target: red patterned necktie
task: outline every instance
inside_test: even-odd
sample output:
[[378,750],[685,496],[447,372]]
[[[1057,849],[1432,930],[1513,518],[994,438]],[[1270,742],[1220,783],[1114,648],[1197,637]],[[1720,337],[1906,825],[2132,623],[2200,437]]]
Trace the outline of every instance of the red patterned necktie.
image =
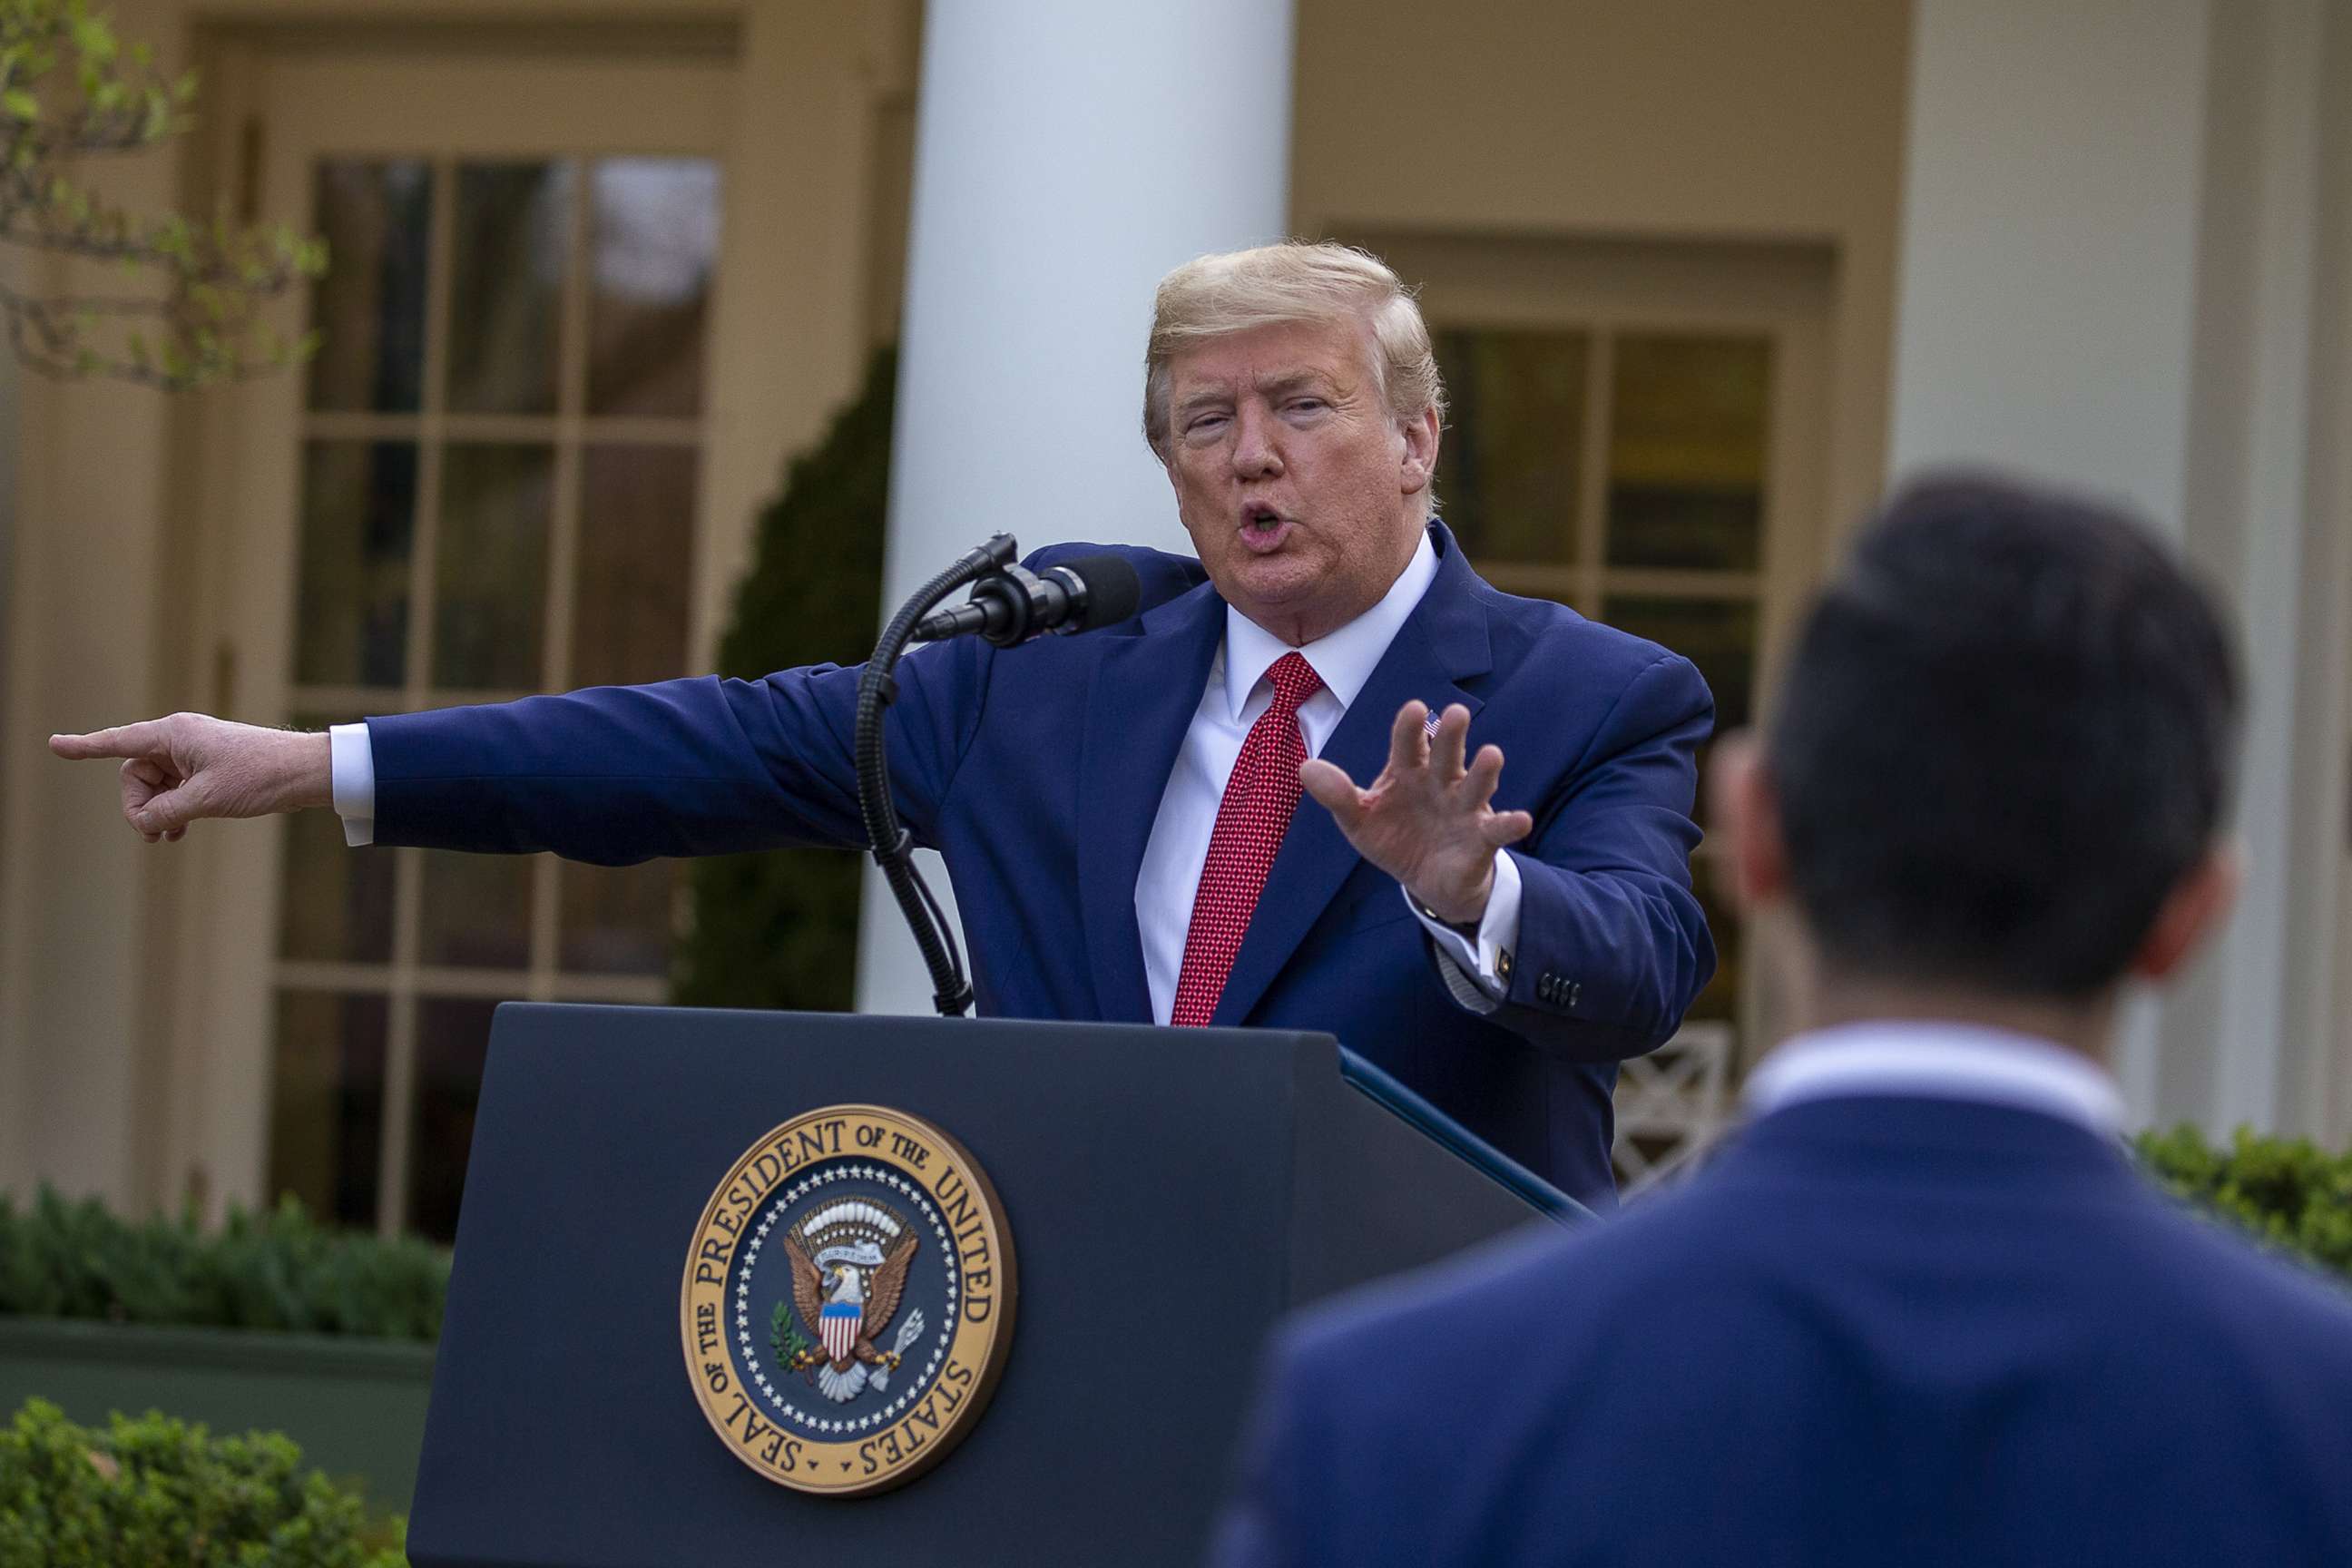
[[1320,678],[1301,655],[1295,651],[1284,654],[1267,671],[1275,690],[1272,703],[1252,726],[1236,758],[1220,805],[1194,901],[1171,1020],[1174,1026],[1206,1026],[1211,1020],[1274,860],[1303,791],[1298,773],[1307,753],[1297,716],[1299,707],[1324,686]]

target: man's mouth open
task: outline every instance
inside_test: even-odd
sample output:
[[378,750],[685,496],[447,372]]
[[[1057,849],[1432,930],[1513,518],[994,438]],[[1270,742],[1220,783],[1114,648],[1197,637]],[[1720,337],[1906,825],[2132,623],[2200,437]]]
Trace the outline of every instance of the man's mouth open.
[[1255,552],[1265,554],[1279,550],[1290,533],[1293,524],[1270,506],[1254,502],[1244,506],[1242,511],[1240,535],[1244,546]]

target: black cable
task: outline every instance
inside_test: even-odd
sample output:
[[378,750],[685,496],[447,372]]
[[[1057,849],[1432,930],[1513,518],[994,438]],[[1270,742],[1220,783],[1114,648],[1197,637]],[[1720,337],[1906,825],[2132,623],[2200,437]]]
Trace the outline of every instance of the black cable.
[[942,1016],[962,1016],[974,999],[961,955],[942,910],[911,861],[912,838],[897,816],[890,789],[883,728],[885,710],[898,694],[894,669],[918,622],[957,587],[1013,563],[1017,547],[1012,535],[998,534],[923,584],[889,619],[861,676],[857,696],[854,745],[861,809],[872,854],[915,937],[933,983],[935,1006]]

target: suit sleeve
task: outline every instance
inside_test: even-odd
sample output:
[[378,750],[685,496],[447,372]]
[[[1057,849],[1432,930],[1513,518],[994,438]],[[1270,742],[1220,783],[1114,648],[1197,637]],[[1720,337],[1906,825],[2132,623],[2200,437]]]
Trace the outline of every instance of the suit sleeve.
[[1630,682],[1563,785],[1543,807],[1531,836],[1510,851],[1521,878],[1517,945],[1507,991],[1487,1017],[1547,1049],[1579,1060],[1609,1061],[1641,1054],[1669,1038],[1716,968],[1716,950],[1691,886],[1689,858],[1701,836],[1691,816],[1696,795],[1697,748],[1713,728],[1713,700],[1694,665],[1666,654],[1643,668]]
[[[618,866],[646,859],[799,846],[862,847],[866,838],[856,800],[853,740],[860,668],[827,665],[788,670],[751,681],[708,677],[368,720],[376,778],[376,842],[494,852],[552,852],[578,860]],[[886,719],[887,757],[897,807],[919,843],[928,844],[982,711],[992,649],[971,639],[919,650],[898,666],[900,694]]]
[[1311,1531],[1309,1518],[1317,1507],[1308,1495],[1319,1463],[1328,1463],[1332,1456],[1309,1435],[1314,1423],[1295,1356],[1288,1351],[1289,1335],[1277,1333],[1262,1363],[1262,1394],[1244,1433],[1239,1469],[1216,1530],[1210,1556],[1214,1568],[1295,1568],[1322,1559],[1319,1548],[1329,1545]]

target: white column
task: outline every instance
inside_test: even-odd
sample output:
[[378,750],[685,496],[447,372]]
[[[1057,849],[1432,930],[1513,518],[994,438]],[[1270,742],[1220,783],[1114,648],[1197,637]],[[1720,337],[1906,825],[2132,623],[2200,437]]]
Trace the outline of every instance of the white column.
[[[899,372],[884,601],[890,609],[940,567],[996,531],[1014,532],[1024,551],[1064,539],[1187,548],[1167,482],[1140,437],[1141,363],[1154,284],[1169,268],[1195,255],[1279,238],[1286,221],[1293,29],[1290,0],[1198,0],[1172,9],[1067,0],[936,0],[926,11],[903,350]],[[858,1001],[863,1011],[929,1012],[929,982],[887,890],[869,867],[861,926]],[[925,856],[927,878],[946,892],[937,858]]]
[[1893,474],[1942,460],[1990,460],[2125,494],[2168,524],[2179,524],[2193,332],[2207,25],[2204,0],[1918,0],[1916,12],[1890,458]]
[[2237,831],[2248,855],[2247,897],[2221,943],[2164,1001],[2135,995],[2117,1068],[2137,1116],[2320,1131],[2308,1099],[2332,1053],[2321,996],[2335,945],[2336,868],[2342,860],[2342,504],[2314,493],[2317,467],[2329,459],[2322,376],[2344,359],[2340,318],[2317,307],[2343,273],[2322,242],[2326,205],[2344,201],[2323,172],[2326,85],[2345,73],[2317,0],[1919,0],[1916,14],[1891,451],[1893,477],[1938,460],[1993,461],[2128,499],[2170,531],[2237,613],[2251,686]]
[[2287,920],[2295,834],[2290,805],[2299,746],[2294,722],[2304,637],[2315,630],[2297,593],[2308,544],[2305,454],[2310,436],[2320,17],[2316,0],[2261,0],[2215,33],[2208,103],[2206,247],[2200,302],[2203,338],[2189,452],[2188,540],[2192,552],[2235,596],[2249,686],[2236,833],[2246,862],[2246,891],[2212,963],[2167,1026],[2159,1109],[2200,1116],[2219,1128],[2242,1121],[2275,1128],[2282,1113],[2286,953],[2295,936]]

